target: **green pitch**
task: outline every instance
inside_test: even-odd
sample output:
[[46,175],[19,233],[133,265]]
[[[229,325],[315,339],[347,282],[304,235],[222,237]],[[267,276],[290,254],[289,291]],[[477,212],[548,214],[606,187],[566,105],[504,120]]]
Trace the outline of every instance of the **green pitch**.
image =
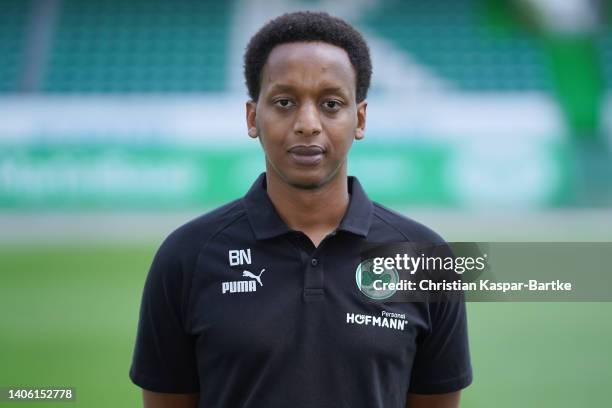
[[[76,245],[59,244],[55,246],[32,246],[0,249],[0,386],[70,386],[76,389],[76,403],[44,403],[45,407],[77,407],[96,408],[140,406],[140,390],[129,381],[128,374],[135,334],[142,285],[156,246],[148,245]],[[470,337],[475,377],[473,385],[464,392],[463,407],[549,407],[606,406],[609,402],[608,390],[612,382],[612,303],[472,303],[468,305]],[[0,406],[43,406],[39,403],[0,403]]]

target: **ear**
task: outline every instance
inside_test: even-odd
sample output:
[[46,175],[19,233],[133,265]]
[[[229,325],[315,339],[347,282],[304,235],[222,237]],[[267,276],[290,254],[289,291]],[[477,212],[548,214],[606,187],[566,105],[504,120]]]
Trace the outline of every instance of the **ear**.
[[357,126],[355,132],[355,140],[362,140],[365,136],[366,112],[367,104],[367,100],[364,100],[357,105]]
[[256,111],[257,103],[251,100],[246,102],[246,120],[248,131],[248,135],[252,138],[257,138],[258,136],[257,132],[256,119]]

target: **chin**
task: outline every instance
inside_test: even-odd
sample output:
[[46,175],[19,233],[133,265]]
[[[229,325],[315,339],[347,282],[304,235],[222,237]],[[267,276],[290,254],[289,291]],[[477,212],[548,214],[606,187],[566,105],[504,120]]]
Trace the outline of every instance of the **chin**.
[[293,187],[298,189],[311,190],[317,189],[323,185],[324,178],[318,175],[301,174],[298,170],[297,172],[291,172],[280,174],[282,180],[287,184]]
[[288,184],[297,189],[304,190],[315,190],[325,185],[320,182],[297,181],[288,180]]
[[314,172],[310,172],[306,171],[302,172],[298,170],[291,174],[287,174],[283,178],[285,182],[295,188],[305,190],[315,190],[324,186],[333,179],[337,172],[328,173]]

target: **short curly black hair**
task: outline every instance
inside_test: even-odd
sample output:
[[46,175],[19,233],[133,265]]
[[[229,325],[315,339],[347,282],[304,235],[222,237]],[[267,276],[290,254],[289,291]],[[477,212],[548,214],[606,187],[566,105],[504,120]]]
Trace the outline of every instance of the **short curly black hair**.
[[356,103],[362,102],[366,97],[372,74],[372,65],[368,45],[360,33],[348,23],[341,19],[323,12],[300,11],[282,15],[268,22],[250,39],[244,57],[244,73],[249,96],[254,101],[258,101],[261,84],[261,74],[268,57],[274,47],[281,44],[295,42],[321,41],[343,48],[347,53],[356,73]]

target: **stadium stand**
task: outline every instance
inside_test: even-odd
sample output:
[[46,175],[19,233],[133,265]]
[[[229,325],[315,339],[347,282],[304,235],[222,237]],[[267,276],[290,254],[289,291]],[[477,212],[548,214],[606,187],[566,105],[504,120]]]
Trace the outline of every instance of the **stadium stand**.
[[18,89],[19,77],[24,41],[28,27],[27,22],[30,6],[30,2],[25,0],[3,0],[0,6],[0,54],[1,58],[0,69],[0,92],[14,92]]
[[[273,2],[246,0],[1,0],[0,7],[0,205],[47,205],[42,195],[68,197],[66,205],[90,202],[89,188],[120,207],[125,191],[132,191],[135,205],[166,203],[171,193],[160,187],[180,185],[176,183],[147,184],[132,181],[157,178],[160,165],[148,153],[137,149],[143,141],[167,159],[169,168],[181,169],[194,182],[178,192],[175,202],[194,203],[242,191],[238,182],[210,183],[207,192],[196,183],[217,172],[239,180],[251,157],[238,158],[227,140],[245,130],[228,118],[232,111],[224,109],[212,129],[201,127],[201,107],[217,109],[220,95],[229,106],[232,98],[244,97],[241,59],[248,37],[265,20],[286,11],[319,7],[326,2],[298,0]],[[571,204],[588,205],[612,203],[612,168],[609,154],[612,63],[612,26],[602,17],[600,30],[580,32],[578,38],[556,37],[538,25],[532,25],[504,7],[526,3],[522,0],[386,0],[346,4],[333,10],[364,30],[381,58],[374,60],[374,90],[384,68],[390,68],[385,92],[399,91],[416,101],[432,96],[420,109],[411,109],[409,119],[371,134],[379,138],[355,168],[379,178],[383,167],[394,177],[411,177],[399,193],[391,176],[385,184],[372,179],[384,199],[420,204],[479,203],[511,190],[502,180],[512,180],[512,160],[494,160],[487,154],[477,168],[471,155],[479,152],[470,141],[504,142],[514,150],[503,149],[533,167],[521,166],[536,184],[514,183],[516,203]],[[452,165],[490,176],[488,184],[477,179],[467,190]],[[407,107],[373,91],[391,117],[405,115]],[[411,94],[396,86],[420,76],[435,85]],[[124,170],[113,190],[106,183],[107,168]],[[91,145],[99,149],[93,166],[79,149]],[[175,139],[198,145],[192,158]],[[481,121],[481,112],[490,106],[495,114]],[[38,153],[46,149],[52,152],[41,165]],[[415,176],[421,172],[438,176],[438,181]],[[132,116],[114,114],[128,105]],[[207,147],[213,140],[223,157]],[[519,121],[523,128],[515,130],[510,127]],[[521,142],[512,146],[514,133]],[[229,191],[227,185],[237,186],[236,192]],[[149,199],[152,190],[158,201]],[[226,171],[235,163],[236,171]]]
[[[161,0],[87,0],[61,0],[60,7],[40,88],[43,93],[99,93],[226,92],[229,39],[234,1],[184,0],[176,2]],[[383,2],[356,23],[387,40],[463,91],[553,91],[553,86],[547,58],[537,36],[520,29],[500,29],[486,20],[486,15],[474,0],[392,0]],[[19,73],[23,68],[24,40],[29,29],[27,19],[33,1],[3,0],[0,16],[0,51],[3,61],[0,65],[0,93],[19,91]],[[612,78],[612,30],[607,26],[597,35],[604,78]]]
[[407,52],[443,77],[452,81],[461,89],[469,91],[549,90],[551,86],[543,54],[537,46],[536,39],[517,30],[509,32],[495,29],[486,24],[474,1],[466,0],[406,1],[395,0],[384,2],[364,20],[365,25]]
[[225,90],[226,52],[231,2],[206,0],[185,0],[174,2],[159,0],[89,0],[85,2],[78,0],[64,0],[62,4],[43,86],[45,92],[62,93],[85,92],[101,93],[128,92],[215,92]]

